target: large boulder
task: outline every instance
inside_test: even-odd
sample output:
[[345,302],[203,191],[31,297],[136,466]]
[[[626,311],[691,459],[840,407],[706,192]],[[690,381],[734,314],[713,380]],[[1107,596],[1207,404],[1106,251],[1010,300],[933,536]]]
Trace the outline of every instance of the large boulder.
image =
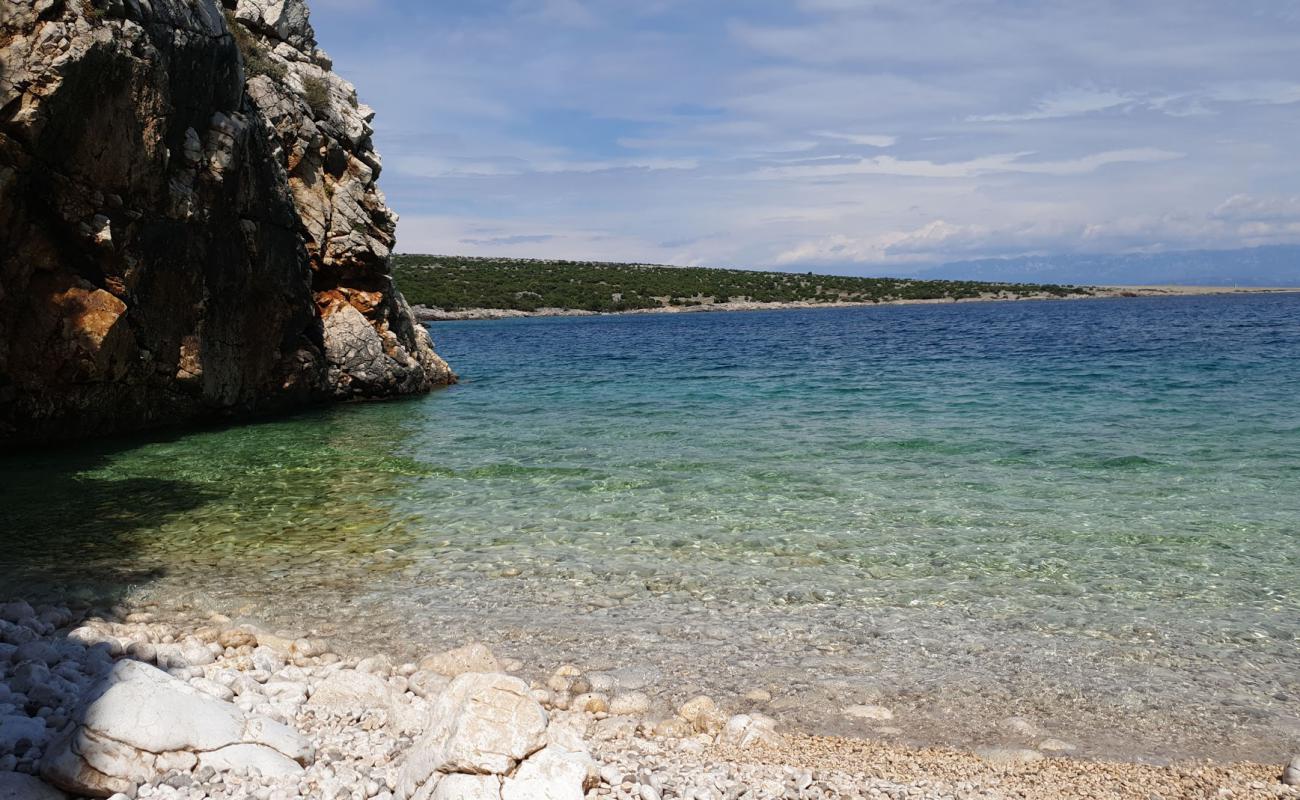
[[101,3],[8,0],[0,13],[0,416],[0,444],[82,437],[203,418],[251,415],[335,398],[378,397],[424,391],[455,380],[392,281],[390,263],[397,222],[377,184],[382,164],[371,143],[373,115],[317,47],[304,0],[162,0]]
[[502,781],[501,800],[582,800],[587,789],[596,785],[599,780],[598,768],[578,733],[568,728],[552,725],[548,730],[548,745],[521,763],[514,774]]
[[267,718],[248,715],[235,706],[210,696],[159,670],[139,662],[126,660],[119,662],[87,696],[77,715],[75,728],[51,746],[42,763],[41,774],[50,783],[76,793],[99,798],[130,790],[132,786],[169,770],[208,766],[219,771],[255,769],[264,774],[283,776],[301,774],[303,766],[313,762],[313,748],[302,734]]
[[435,702],[431,714],[430,727],[423,738],[414,745],[398,781],[398,796],[408,797],[437,773],[505,774],[511,772],[518,762],[544,746],[548,718],[539,704],[531,698],[527,684],[519,679],[500,674],[468,673],[455,679]]
[[524,800],[580,800],[596,776],[595,765],[578,735],[566,728],[554,727],[523,681],[503,674],[466,673],[455,678],[434,704],[429,731],[413,746],[398,778],[395,796],[401,800],[431,800],[444,797]]

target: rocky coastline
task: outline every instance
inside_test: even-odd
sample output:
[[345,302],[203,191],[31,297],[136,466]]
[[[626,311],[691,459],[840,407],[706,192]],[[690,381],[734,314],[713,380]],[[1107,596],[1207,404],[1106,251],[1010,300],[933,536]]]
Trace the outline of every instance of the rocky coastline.
[[0,18],[0,362],[0,445],[38,443],[199,421],[252,416],[321,402],[413,394],[456,380],[392,281],[391,258],[397,220],[377,184],[383,165],[371,142],[373,114],[317,45],[304,0],[8,1]]
[[1300,292],[1297,288],[1265,288],[1166,286],[1136,286],[1132,287],[1088,287],[1088,291],[1063,296],[1051,294],[1029,295],[987,295],[976,298],[902,299],[877,302],[809,302],[805,301],[773,302],[738,301],[718,302],[703,302],[696,305],[665,306],[612,312],[603,312],[564,308],[541,308],[534,311],[492,308],[446,309],[416,305],[412,307],[415,318],[421,322],[435,322],[527,318],[605,316],[753,311],[830,308],[855,308],[900,305],[934,305],[1055,300],[1079,300],[1127,297],[1164,297],[1225,294]]
[[[712,800],[775,798],[1143,798],[1300,797],[1300,758],[1288,765],[1195,763],[1164,766],[1083,761],[1051,751],[1051,741],[1035,749],[1002,748],[973,753],[806,736],[782,729],[762,709],[761,693],[735,698],[687,697],[667,708],[651,702],[634,669],[592,672],[568,663],[529,683],[517,676],[525,666],[475,643],[400,664],[383,655],[340,654],[311,631],[273,631],[214,612],[171,605],[72,609],[14,600],[0,605],[0,798],[51,800],[84,797],[169,800],[325,798],[329,800],[553,800],[589,798]],[[855,713],[880,717],[889,709],[862,706]]]
[[[577,310],[411,309],[394,283],[390,267],[397,220],[377,184],[383,165],[371,142],[373,114],[317,44],[303,0],[6,0],[0,39],[0,448],[207,420],[245,417],[317,403],[414,394],[457,380],[418,321],[591,314]],[[16,598],[0,603],[0,800],[293,800],[762,800],[1020,798],[1300,798],[1300,758],[1287,764],[1135,764],[1072,759],[1070,744],[1023,727],[1033,745],[968,752],[807,735],[782,726],[767,690],[721,698],[649,684],[648,668],[529,665],[475,642],[410,659],[340,650],[314,630],[276,630],[255,620],[176,602],[62,605]],[[733,302],[626,312],[671,313],[862,305]],[[1075,297],[1208,293],[1153,287],[1104,289]],[[888,724],[893,712],[883,705],[852,704],[845,716]],[[139,496],[142,504],[188,492],[176,483]],[[57,565],[60,590],[74,582],[66,559]]]

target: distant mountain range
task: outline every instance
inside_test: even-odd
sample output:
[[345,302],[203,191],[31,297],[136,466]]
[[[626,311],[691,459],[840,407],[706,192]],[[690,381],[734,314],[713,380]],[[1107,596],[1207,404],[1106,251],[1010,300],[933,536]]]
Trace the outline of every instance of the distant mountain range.
[[1142,254],[1033,256],[1001,259],[985,259],[953,262],[920,270],[913,274],[918,278],[1010,282],[1107,285],[1150,285],[1173,284],[1212,286],[1300,286],[1300,246],[1279,245],[1233,250],[1203,250]]

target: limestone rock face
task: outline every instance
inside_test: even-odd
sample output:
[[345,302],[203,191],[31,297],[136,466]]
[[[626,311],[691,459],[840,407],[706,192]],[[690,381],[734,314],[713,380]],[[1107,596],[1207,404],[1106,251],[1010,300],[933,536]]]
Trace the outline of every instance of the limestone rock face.
[[301,734],[273,720],[245,714],[235,706],[206,695],[159,670],[136,661],[119,661],[88,696],[78,715],[76,727],[50,747],[42,763],[41,774],[50,783],[76,793],[104,797],[124,791],[160,772],[175,768],[211,767],[217,771],[257,769],[264,775],[288,776],[298,773],[315,758],[311,746]]
[[6,0],[0,19],[0,444],[84,436],[195,419],[260,413],[319,401],[420,392],[455,380],[393,284],[389,264],[396,221],[376,183],[382,164],[371,144],[371,112],[318,48],[303,0],[174,0],[87,2]]

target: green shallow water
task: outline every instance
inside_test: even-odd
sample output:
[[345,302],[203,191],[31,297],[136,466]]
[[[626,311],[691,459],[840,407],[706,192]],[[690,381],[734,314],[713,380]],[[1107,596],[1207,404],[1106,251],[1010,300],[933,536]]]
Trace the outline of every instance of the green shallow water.
[[872,734],[835,713],[855,698],[888,701],[905,738],[971,744],[1002,740],[995,720],[1020,712],[1095,754],[1270,756],[1300,742],[1300,295],[1279,295],[443,323],[432,330],[441,350],[465,377],[463,385],[416,400],[326,409],[260,424],[29,454],[1,460],[4,592],[102,590],[147,597],[186,593],[292,627],[320,627],[350,646],[408,652],[479,637],[542,668],[567,660],[654,665],[665,695],[693,688],[732,694],[761,684],[776,689],[779,717],[821,731]]

